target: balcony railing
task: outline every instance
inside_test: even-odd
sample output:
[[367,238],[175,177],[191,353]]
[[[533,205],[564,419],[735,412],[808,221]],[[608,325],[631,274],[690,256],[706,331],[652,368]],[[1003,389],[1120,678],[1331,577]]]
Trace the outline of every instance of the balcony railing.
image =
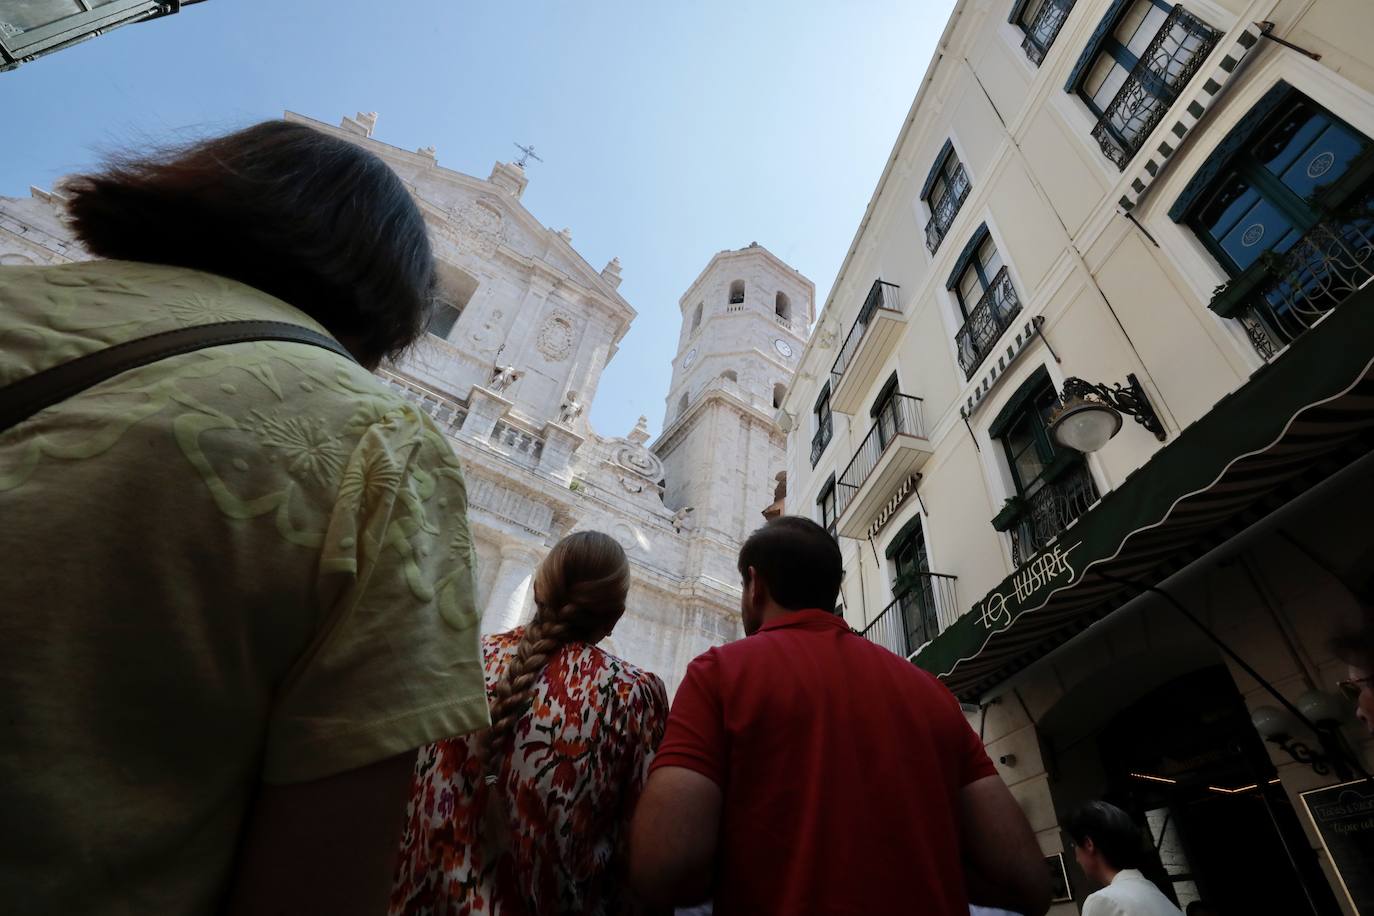
[[432,418],[441,431],[449,435],[455,435],[461,430],[468,415],[468,408],[462,403],[431,391],[402,376],[383,370],[378,370],[377,374],[393,389],[418,405],[420,409]]
[[1009,531],[1012,541],[1013,564],[1018,567],[1032,558],[1097,501],[1098,495],[1086,465],[1083,461],[1075,461],[1054,480],[1045,482],[1034,492],[1024,497],[1025,507],[1021,516]]
[[956,216],[969,193],[971,186],[963,165],[960,163],[953,174],[949,179],[944,196],[934,206],[925,230],[927,248],[930,253],[934,254],[947,234]]
[[901,394],[892,394],[892,406],[881,409],[873,426],[847,466],[836,482],[836,516],[841,516],[875,469],[888,446],[901,434],[925,438],[920,398]]
[[967,380],[971,377],[992,350],[1003,333],[1011,324],[1021,309],[1021,304],[1006,267],[1002,267],[956,334],[956,346],[959,362]]
[[1104,154],[1123,170],[1164,116],[1178,93],[1196,73],[1218,40],[1220,34],[1176,4],[1116,94],[1104,110],[1092,132]]
[[543,452],[544,440],[535,434],[511,424],[504,419],[497,419],[489,439],[490,443],[520,461],[531,466],[538,464]]
[[1237,290],[1243,297],[1234,316],[1241,322],[1257,352],[1267,361],[1374,277],[1374,211],[1365,203],[1355,213],[1318,224],[1282,255],[1264,255],[1253,291]]
[[1042,63],[1046,53],[1052,45],[1074,5],[1074,0],[1044,0],[1035,17],[1027,27],[1021,47],[1028,57],[1037,67]]
[[775,320],[777,324],[789,329],[793,326],[790,317],[775,313]]
[[876,313],[880,310],[888,311],[900,316],[900,306],[897,294],[900,288],[895,284],[885,282],[880,279],[874,282],[858,315],[840,350],[831,370],[831,388],[837,387],[840,380],[853,361],[858,351],[866,330]]
[[821,423],[813,436],[811,444],[810,459],[811,467],[815,467],[832,437],[833,418],[828,415]]
[[955,616],[955,577],[936,573],[918,573],[913,582],[870,623],[861,631],[864,637],[905,658],[935,637]]

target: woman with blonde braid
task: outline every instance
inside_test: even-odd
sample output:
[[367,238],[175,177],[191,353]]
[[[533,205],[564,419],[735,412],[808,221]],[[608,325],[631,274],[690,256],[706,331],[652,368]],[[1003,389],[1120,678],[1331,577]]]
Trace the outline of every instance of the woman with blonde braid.
[[667,702],[662,680],[597,648],[623,614],[631,575],[625,555],[616,540],[601,532],[582,530],[557,543],[534,575],[535,615],[529,626],[483,637],[486,682],[493,726],[475,735],[442,741],[419,753],[390,912],[399,914],[615,914],[633,912],[624,877],[626,829],[666,720]]

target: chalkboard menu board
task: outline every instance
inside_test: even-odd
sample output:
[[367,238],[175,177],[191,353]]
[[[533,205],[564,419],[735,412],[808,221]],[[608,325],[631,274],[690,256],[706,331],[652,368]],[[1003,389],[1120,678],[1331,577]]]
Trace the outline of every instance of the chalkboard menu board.
[[1302,793],[1301,798],[1315,826],[1328,856],[1338,874],[1344,890],[1356,911],[1363,916],[1374,916],[1374,779],[1364,779]]

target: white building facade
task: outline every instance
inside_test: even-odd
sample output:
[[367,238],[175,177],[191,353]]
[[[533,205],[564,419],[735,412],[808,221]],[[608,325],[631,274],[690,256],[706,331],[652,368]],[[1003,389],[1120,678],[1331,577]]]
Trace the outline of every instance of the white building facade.
[[[354,142],[384,158],[405,181],[427,220],[440,275],[439,304],[426,336],[399,364],[380,370],[386,382],[421,405],[441,426],[464,462],[478,570],[478,598],[487,632],[509,629],[532,613],[531,576],[539,561],[556,540],[580,528],[608,531],[625,547],[634,579],[625,616],[604,647],[662,676],[672,693],[689,661],[705,649],[739,636],[739,583],[734,561],[742,537],[762,522],[785,464],[785,440],[773,414],[803,346],[814,306],[814,286],[759,245],[716,255],[682,300],[684,320],[663,436],[651,446],[644,418],[623,436],[599,436],[587,421],[603,372],[637,313],[618,292],[621,276],[617,259],[597,271],[571,246],[571,232],[546,229],[519,202],[528,180],[520,166],[499,162],[486,180],[439,167],[434,150],[404,151],[373,138],[376,114],[362,114],[331,126],[288,112],[285,117]],[[58,263],[87,257],[59,219],[61,196],[34,188],[29,199],[0,199],[0,264]]]
[[[1054,913],[1075,913],[1092,887],[1077,869],[1059,816],[1079,801],[1106,797],[1150,829],[1153,875],[1180,900],[1208,899],[1222,912],[1374,912],[1366,877],[1374,865],[1341,836],[1368,830],[1338,811],[1374,811],[1366,782],[1340,786],[1371,766],[1370,743],[1334,690],[1345,671],[1329,637],[1373,600],[1370,364],[1374,356],[1374,107],[1374,6],[1343,0],[959,0],[938,46],[778,414],[788,433],[788,511],[810,515],[835,532],[845,559],[844,614],[855,629],[940,676],[958,696],[1066,884]],[[1108,400],[1125,423],[1116,435],[1083,451],[1061,445],[1053,424],[1065,407]]]

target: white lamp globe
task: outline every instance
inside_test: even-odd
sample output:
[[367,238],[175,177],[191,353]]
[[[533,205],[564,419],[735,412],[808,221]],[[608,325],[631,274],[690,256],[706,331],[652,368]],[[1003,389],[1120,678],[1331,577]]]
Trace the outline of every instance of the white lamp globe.
[[1115,408],[1100,402],[1077,398],[1067,401],[1052,420],[1051,431],[1055,439],[1060,445],[1085,453],[1097,452],[1121,430],[1123,423],[1122,415]]

